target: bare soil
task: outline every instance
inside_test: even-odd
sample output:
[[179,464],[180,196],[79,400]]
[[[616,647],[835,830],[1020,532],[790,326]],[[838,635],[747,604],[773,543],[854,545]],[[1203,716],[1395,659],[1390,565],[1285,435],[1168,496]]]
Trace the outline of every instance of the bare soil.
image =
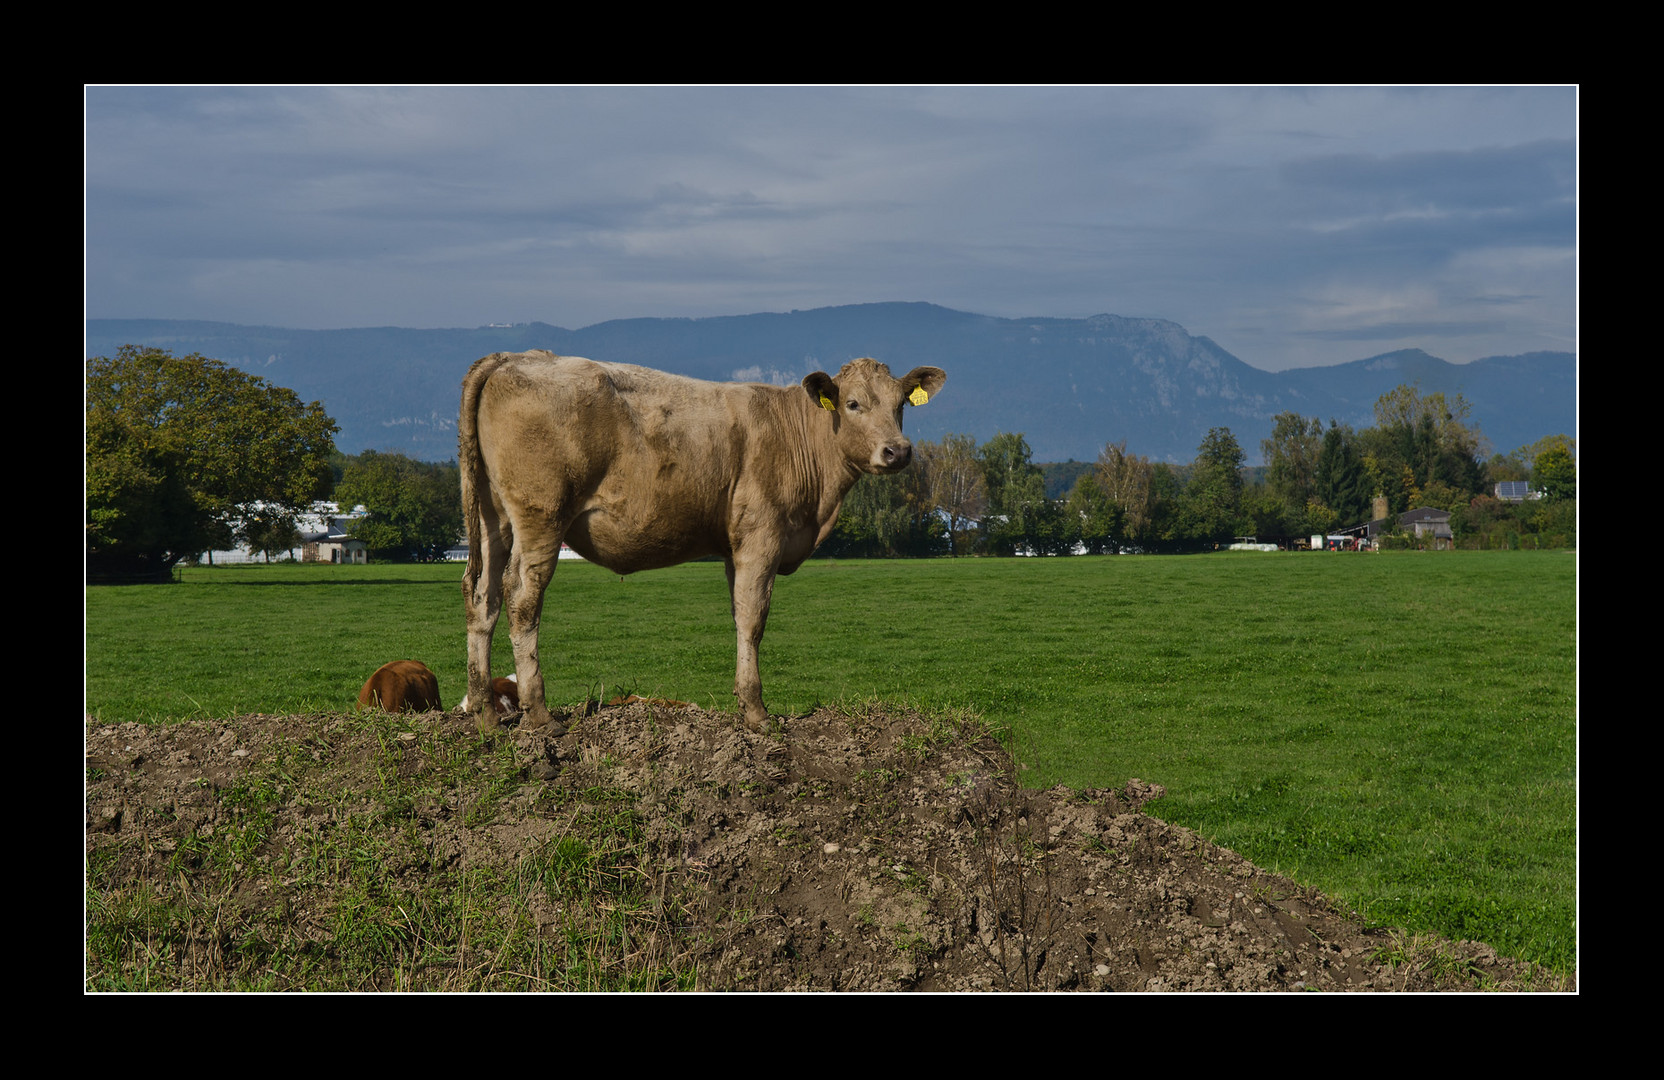
[[[512,881],[602,807],[632,824],[622,863],[640,884],[645,929],[613,964],[650,948],[685,987],[707,990],[956,991],[1410,991],[1569,988],[1478,943],[1445,941],[1365,927],[1352,912],[1203,838],[1142,812],[1163,788],[1135,780],[1118,790],[1023,790],[1007,748],[977,721],[934,718],[881,706],[784,719],[774,735],[748,734],[731,715],[642,701],[567,720],[573,731],[553,741],[521,732],[482,740],[458,713],[368,719],[350,715],[256,716],[159,726],[88,724],[86,812],[89,920],[138,890],[213,898],[167,950],[168,984],[188,989],[232,985],[233,957],[258,952],[243,937],[259,935],[268,967],[286,950],[324,972],[340,948],[342,891],[298,854],[346,831],[391,853],[375,870],[387,889],[431,899],[484,872]],[[351,988],[511,989],[496,955],[465,932],[432,961],[390,962],[344,976]],[[533,934],[555,939],[570,931],[572,896],[553,886],[533,888],[515,909]],[[248,778],[257,775],[280,792],[253,833]],[[88,945],[89,986],[120,967]],[[186,857],[210,849],[217,836],[243,838],[226,858]],[[258,985],[308,985],[283,967]]]

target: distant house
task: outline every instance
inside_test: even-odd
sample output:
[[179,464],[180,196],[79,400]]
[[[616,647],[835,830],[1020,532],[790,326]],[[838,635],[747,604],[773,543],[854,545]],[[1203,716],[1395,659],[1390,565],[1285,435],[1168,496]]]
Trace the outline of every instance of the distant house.
[[349,538],[348,534],[351,524],[364,516],[364,506],[354,506],[350,513],[343,514],[337,504],[320,501],[295,519],[295,527],[300,535],[300,546],[293,547],[273,558],[245,546],[204,552],[195,560],[206,566],[234,566],[240,562],[267,562],[284,559],[297,562],[369,562],[369,555],[362,541]]
[[364,564],[368,562],[367,546],[361,540],[342,534],[325,532],[314,534],[302,534],[301,562],[326,562],[336,564]]
[[1495,497],[1499,500],[1506,503],[1517,503],[1541,498],[1541,491],[1532,491],[1527,481],[1503,481],[1496,484],[1494,490]]
[[1399,517],[1399,527],[1402,532],[1409,533],[1419,538],[1432,539],[1434,549],[1450,548],[1453,544],[1453,535],[1450,525],[1451,512],[1443,510],[1423,507],[1409,511]]
[[[1372,546],[1382,537],[1391,532],[1407,533],[1419,538],[1431,538],[1434,549],[1453,548],[1453,534],[1450,527],[1451,512],[1439,509],[1422,507],[1398,516],[1396,520],[1390,517],[1376,518],[1362,525],[1340,531],[1329,540],[1353,539],[1361,546]],[[1313,537],[1314,547],[1320,538]]]
[[[275,558],[306,562],[367,563],[367,549],[363,543],[348,536],[352,523],[365,515],[365,508],[361,505],[344,514],[335,502],[319,501],[312,504],[308,511],[298,516],[296,523],[301,543]],[[200,556],[198,562],[208,565],[229,565],[267,561],[265,556],[246,547],[210,551]]]
[[354,507],[351,513],[342,514],[337,504],[330,502],[322,502],[313,504],[313,513],[303,520],[301,539],[302,543],[300,561],[339,564],[367,564],[368,550],[366,544],[350,535],[353,523],[366,515],[366,509],[362,505]]

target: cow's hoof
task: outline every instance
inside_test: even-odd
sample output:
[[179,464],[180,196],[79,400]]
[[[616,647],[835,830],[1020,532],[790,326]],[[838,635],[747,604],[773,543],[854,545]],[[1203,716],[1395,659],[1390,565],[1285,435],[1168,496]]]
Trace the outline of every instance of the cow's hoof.
[[756,715],[747,715],[744,719],[745,727],[750,731],[757,734],[767,734],[771,730],[768,715],[765,713]]
[[557,738],[565,736],[568,732],[568,728],[560,721],[549,715],[545,715],[541,720],[526,713],[519,726],[519,731],[526,733],[535,733],[546,737]]
[[489,717],[482,715],[476,718],[477,731],[483,736],[501,733],[505,730],[499,719],[493,715]]

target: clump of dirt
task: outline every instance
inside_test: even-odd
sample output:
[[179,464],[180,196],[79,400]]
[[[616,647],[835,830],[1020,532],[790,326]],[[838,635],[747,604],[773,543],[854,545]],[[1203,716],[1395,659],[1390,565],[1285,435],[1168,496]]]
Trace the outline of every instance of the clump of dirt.
[[264,717],[166,725],[87,726],[88,985],[95,987],[453,989],[968,990],[1275,991],[1566,988],[1482,945],[1421,939],[1363,926],[1358,917],[1194,834],[1141,812],[1163,788],[1135,780],[1119,790],[1022,790],[1008,749],[975,718],[932,716],[881,706],[788,718],[775,735],[751,735],[730,715],[642,701],[578,718],[559,740],[524,732],[482,740],[460,715]]

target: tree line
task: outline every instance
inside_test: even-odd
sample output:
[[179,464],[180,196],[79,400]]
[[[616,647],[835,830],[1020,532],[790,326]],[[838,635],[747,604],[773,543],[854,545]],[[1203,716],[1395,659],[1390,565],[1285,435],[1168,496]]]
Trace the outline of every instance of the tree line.
[[[1260,443],[1265,465],[1247,470],[1245,453],[1229,427],[1210,428],[1189,464],[1158,463],[1130,451],[1124,440],[1105,445],[1094,466],[1084,466],[1065,498],[1047,498],[1042,474],[1022,433],[1001,433],[980,446],[967,434],[915,445],[914,468],[892,476],[866,476],[847,496],[837,527],[820,553],[848,557],[1102,553],[1131,550],[1161,552],[1204,550],[1246,535],[1273,542],[1297,542],[1424,507],[1450,511],[1457,541],[1474,547],[1575,546],[1576,498],[1575,445],[1566,435],[1553,435],[1504,455],[1491,453],[1464,398],[1405,385],[1377,400],[1374,426],[1362,430],[1285,411],[1274,418],[1272,435]],[[1493,495],[1496,483],[1523,480],[1542,497],[1511,505]]]
[[[915,445],[914,466],[895,475],[864,477],[846,497],[837,526],[818,553],[838,557],[953,556],[1201,550],[1244,535],[1287,540],[1319,535],[1423,506],[1449,510],[1458,540],[1476,546],[1575,545],[1576,445],[1565,435],[1550,436],[1506,455],[1491,454],[1463,399],[1401,385],[1375,403],[1375,426],[1362,430],[1285,411],[1261,445],[1264,467],[1244,469],[1245,453],[1228,427],[1210,429],[1189,465],[1153,462],[1119,442],[1107,444],[1063,498],[1048,498],[1044,472],[1021,433],[1000,433],[982,444],[962,433]],[[304,403],[293,392],[198,354],[175,358],[165,350],[125,345],[116,357],[88,361],[86,401],[86,514],[88,580],[165,580],[179,561],[241,544],[276,556],[299,544],[298,520],[314,500],[333,497],[343,508],[366,508],[351,530],[379,561],[433,560],[464,538],[456,462],[419,462],[393,451],[342,455],[332,446],[337,427],[318,402]],[[1490,494],[1500,480],[1527,480],[1543,497],[1513,506]]]

